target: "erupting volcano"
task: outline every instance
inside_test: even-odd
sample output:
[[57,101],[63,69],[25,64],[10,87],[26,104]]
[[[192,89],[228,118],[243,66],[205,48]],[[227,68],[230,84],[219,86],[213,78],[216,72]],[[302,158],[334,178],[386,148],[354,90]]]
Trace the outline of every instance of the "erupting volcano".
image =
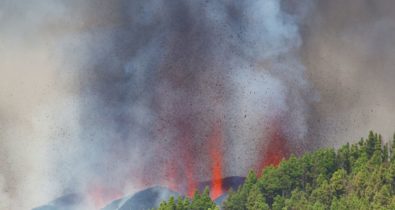
[[143,204],[155,202],[149,196],[160,199],[162,193],[190,197],[207,186],[212,199],[224,198],[230,188],[237,187],[251,168],[259,174],[270,165],[277,166],[281,160],[293,154],[297,156],[324,146],[338,147],[346,141],[358,138],[371,128],[385,134],[393,133],[395,98],[395,62],[395,0],[352,0],[157,0],[41,0],[37,1],[15,0],[0,0],[0,209],[25,210],[53,201],[50,205],[59,205],[61,209],[67,209],[66,203],[84,210],[96,210],[114,200],[138,194],[130,204],[143,200]]
[[[93,54],[83,65],[84,71],[78,72],[81,99],[75,111],[78,115],[78,131],[68,147],[70,152],[53,162],[59,161],[59,168],[70,168],[64,190],[89,194],[93,207],[101,206],[120,194],[126,195],[159,186],[183,196],[192,197],[196,191],[206,186],[210,188],[211,199],[218,199],[228,191],[238,185],[249,169],[260,171],[268,165],[276,165],[293,151],[294,145],[302,145],[301,141],[307,141],[308,115],[314,95],[298,53],[302,43],[299,31],[299,25],[305,14],[303,3],[292,3],[292,7],[299,7],[293,12],[288,11],[288,3],[276,0],[254,1],[161,1],[123,1],[112,9],[121,13],[114,16],[114,25],[107,25],[108,18],[100,28],[85,32],[83,43],[88,42],[88,48],[80,51]],[[118,189],[113,192],[105,193],[106,189]],[[237,176],[236,182],[225,183]],[[63,181],[64,175],[60,174],[59,179]],[[277,118],[284,119],[278,123]],[[76,165],[67,167],[71,163]]]
[[[311,87],[305,76],[305,69],[296,53],[301,44],[298,21],[304,14],[289,13],[279,0],[250,2],[230,1],[226,3],[206,1],[167,2],[163,4],[133,3],[130,9],[135,12],[125,14],[125,24],[110,36],[112,41],[101,58],[96,61],[86,76],[91,79],[83,90],[88,95],[95,91],[95,97],[88,97],[82,111],[82,136],[88,139],[95,137],[92,150],[103,151],[91,165],[102,173],[104,185],[119,187],[134,186],[139,189],[154,186],[163,186],[191,198],[197,190],[201,190],[201,183],[208,183],[211,199],[217,199],[230,188],[222,181],[227,177],[243,177],[250,168],[259,171],[269,165],[276,165],[293,151],[290,146],[299,145],[298,141],[305,139],[308,125],[306,114],[309,109]],[[107,170],[113,163],[109,161],[104,164],[102,160],[111,160],[115,157],[122,160],[126,167],[120,170]],[[134,10],[141,7],[156,10],[149,15]],[[127,180],[107,184],[105,177],[116,177],[111,180]],[[108,54],[114,55],[116,59],[106,58]],[[276,122],[279,117],[285,120]]]
[[[209,170],[210,168],[210,181],[204,182],[198,179],[199,175],[196,169],[199,160],[195,160],[193,155],[198,154],[185,144],[190,137],[191,133],[190,129],[186,129],[181,133],[180,140],[180,144],[175,146],[173,161],[167,162],[165,168],[165,174],[166,174],[164,182],[166,186],[173,190],[192,198],[197,189],[201,191],[206,187],[209,187],[210,191],[210,195],[213,200],[217,199],[229,189],[235,186],[232,184],[228,184],[224,186],[223,181],[225,177],[223,173],[224,167],[224,156],[226,156],[226,152],[223,144],[224,140],[223,131],[220,121],[217,121],[212,127],[205,141],[204,140],[206,147],[203,148],[208,152],[207,162],[203,162]],[[277,121],[272,121],[272,128],[262,137],[266,143],[257,155],[259,155],[257,164],[254,167],[259,174],[265,167],[270,165],[277,166],[282,159],[287,158],[290,153],[289,145]],[[200,155],[203,160],[205,158]],[[182,158],[177,159],[178,156]]]

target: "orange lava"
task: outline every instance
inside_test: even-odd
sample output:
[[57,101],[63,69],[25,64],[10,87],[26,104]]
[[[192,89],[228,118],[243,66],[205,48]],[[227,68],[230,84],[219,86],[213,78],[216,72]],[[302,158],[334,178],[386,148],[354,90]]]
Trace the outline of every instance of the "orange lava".
[[194,173],[193,175],[194,170],[194,166],[189,158],[187,158],[186,161],[186,169],[187,187],[187,195],[190,197],[192,197],[194,194],[197,188],[195,179],[194,178]]
[[277,166],[282,160],[283,159],[289,156],[290,150],[287,141],[280,128],[274,123],[275,126],[273,128],[269,137],[269,141],[267,145],[265,145],[264,152],[263,160],[260,162],[258,170],[260,172],[266,167],[270,165]]
[[223,194],[222,181],[222,150],[221,152],[222,144],[222,134],[220,129],[219,126],[215,126],[212,135],[209,140],[210,144],[210,153],[212,165],[212,170],[211,195],[210,195],[212,199],[216,199],[217,198]]

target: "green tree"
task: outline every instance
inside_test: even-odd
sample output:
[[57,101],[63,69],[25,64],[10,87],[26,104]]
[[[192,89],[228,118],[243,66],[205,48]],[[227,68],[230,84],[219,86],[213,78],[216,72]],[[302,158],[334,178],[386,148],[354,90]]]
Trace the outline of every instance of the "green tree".
[[257,185],[254,185],[251,189],[248,196],[247,201],[246,209],[249,210],[269,210],[269,206],[266,203],[262,194]]
[[391,144],[390,155],[390,159],[393,163],[395,160],[395,134],[394,132],[393,138]]
[[228,198],[225,201],[223,205],[223,209],[226,210],[241,210],[245,209],[245,201],[243,193],[241,193],[241,188],[239,188],[236,192],[231,190],[228,194]]
[[331,201],[332,203],[333,194],[332,189],[330,185],[327,180],[324,180],[317,188],[312,191],[311,198],[310,198],[315,204],[315,202],[319,202],[326,205],[330,205]]
[[367,210],[372,209],[368,201],[357,196],[352,194],[353,195],[341,197],[340,199],[334,199],[330,207],[331,210],[349,210],[354,209],[363,210]]
[[336,163],[339,168],[342,168],[348,172],[352,171],[351,170],[351,160],[350,162],[351,155],[350,146],[348,142],[347,144],[341,147],[338,151],[336,157]]
[[171,196],[168,203],[168,207],[171,209],[175,209],[176,207],[176,205],[175,200],[173,196]]
[[[381,135],[370,132],[367,139],[362,139],[355,144],[341,146],[337,151],[333,149],[320,149],[311,153],[307,153],[300,157],[291,156],[288,160],[282,160],[278,167],[270,166],[264,169],[261,177],[257,178],[253,171],[249,172],[243,185],[236,191],[231,190],[223,205],[223,209],[230,210],[268,209],[277,210],[292,210],[297,209],[318,210],[375,209],[395,209],[395,135],[392,143],[383,145]],[[159,210],[195,210],[218,209],[210,199],[208,189],[201,193],[197,192],[191,202],[186,199],[177,198],[177,205],[173,198],[160,204]]]
[[309,209],[310,204],[311,203],[307,200],[306,195],[303,191],[298,190],[294,190],[291,194],[291,197],[285,201],[285,209],[296,210],[300,210]]
[[382,159],[384,162],[388,162],[389,160],[389,150],[388,143],[385,143],[383,147],[382,155]]
[[391,193],[391,189],[389,185],[385,184],[386,185],[383,185],[379,191],[375,193],[374,200],[375,208],[386,207],[391,203],[391,197],[392,199]]
[[314,167],[315,175],[316,177],[321,174],[328,178],[330,177],[332,173],[336,170],[336,154],[334,150],[335,149],[319,149],[321,150],[317,150],[317,152],[313,153]]
[[184,198],[184,200],[180,195],[177,199],[176,210],[188,210],[189,208],[189,200],[188,198]]
[[266,199],[269,205],[271,205],[275,196],[278,195],[282,194],[283,191],[282,186],[282,182],[279,170],[278,170],[273,166],[269,166],[264,170],[263,174],[258,181],[258,185],[262,190],[266,197]]
[[332,193],[334,193],[334,195],[338,197],[346,193],[346,186],[348,181],[347,178],[347,172],[343,169],[338,169],[332,176],[330,180],[330,185]]
[[282,210],[285,206],[285,198],[283,196],[277,195],[274,199],[274,201],[272,205],[272,210]]
[[196,192],[194,197],[190,205],[190,208],[194,210],[206,210],[210,208],[214,209],[216,206],[214,202],[211,199],[209,195],[209,189],[207,186],[202,194],[201,194],[198,192]]

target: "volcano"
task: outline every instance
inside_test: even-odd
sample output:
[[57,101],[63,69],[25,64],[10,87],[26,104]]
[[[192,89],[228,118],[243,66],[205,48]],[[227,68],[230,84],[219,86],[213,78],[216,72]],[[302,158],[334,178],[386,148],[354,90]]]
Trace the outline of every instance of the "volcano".
[[180,194],[169,189],[164,187],[157,186],[151,187],[144,190],[138,192],[131,196],[114,201],[101,210],[137,210],[158,208],[161,201],[168,200],[172,196],[177,198]]
[[72,194],[67,194],[58,198],[46,205],[41,206],[33,209],[34,210],[73,210],[77,209],[83,204],[84,200],[85,200],[83,195],[75,193],[70,193]]
[[[100,210],[136,210],[158,208],[161,202],[167,200],[172,196],[176,198],[180,196],[183,197],[187,196],[174,191],[168,188],[160,186],[153,186],[140,191],[132,195],[127,196],[113,201]],[[86,200],[82,194],[78,194],[68,194],[60,197],[46,205],[41,206],[33,209],[34,210],[79,210]],[[245,179],[244,177],[236,176],[226,177],[219,180],[214,180],[204,181],[197,184],[198,190],[202,192],[208,186],[212,191],[212,183],[221,182],[222,186],[221,193],[214,201],[217,205],[221,205],[227,196],[227,191],[231,189],[237,190],[239,186],[243,184]]]
[[[159,207],[160,202],[167,200],[172,196],[176,198],[179,196],[185,197],[184,196],[167,188],[163,187],[151,187],[144,190],[138,192],[131,196],[120,199],[114,201],[101,210],[131,210],[150,209]],[[214,202],[219,205],[225,200],[227,196],[226,192],[230,189],[236,190],[240,185],[244,183],[245,177],[231,176],[233,177],[227,177],[220,180],[222,184],[222,190],[224,193],[219,196]],[[207,181],[201,182],[197,185],[199,190],[199,191],[203,191],[206,186],[212,189],[212,185],[213,181]]]

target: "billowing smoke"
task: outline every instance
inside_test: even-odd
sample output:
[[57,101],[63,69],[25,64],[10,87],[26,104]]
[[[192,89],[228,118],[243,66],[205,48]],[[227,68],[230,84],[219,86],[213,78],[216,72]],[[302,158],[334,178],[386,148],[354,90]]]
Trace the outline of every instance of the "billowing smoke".
[[66,12],[58,2],[50,1],[37,1],[27,4],[21,1],[0,1],[0,8],[0,108],[0,209],[28,209],[46,202],[62,192],[58,191],[63,186],[56,178],[53,166],[57,164],[52,154],[56,153],[60,154],[69,149],[68,145],[76,142],[78,135],[79,126],[75,123],[79,115],[77,99],[78,95],[78,89],[75,85],[74,73],[67,71],[70,63],[60,63],[61,53],[59,49],[61,37],[70,31],[65,28],[61,28],[59,24],[65,20]]
[[[92,58],[86,70],[82,73],[81,90],[84,99],[82,103],[81,128],[82,147],[89,151],[83,150],[75,159],[89,159],[89,165],[81,166],[84,170],[97,171],[97,185],[111,182],[119,190],[128,182],[144,185],[158,184],[181,185],[181,191],[193,193],[196,182],[211,178],[213,170],[218,170],[218,176],[242,175],[250,168],[262,169],[265,151],[273,135],[281,136],[285,145],[276,149],[280,159],[290,150],[305,146],[309,107],[315,96],[305,75],[305,70],[298,55],[301,42],[298,25],[304,14],[300,12],[293,14],[285,12],[280,1],[241,2],[165,1],[145,1],[124,4],[120,11],[119,25],[93,32],[94,40],[88,44],[92,47]],[[221,169],[213,169],[216,161]],[[294,5],[306,7],[307,3]]]
[[354,141],[360,137],[365,136],[368,130],[372,129],[384,135],[385,139],[391,139],[395,129],[395,117],[394,113],[395,101],[395,96],[392,92],[395,88],[395,71],[394,67],[395,55],[395,21],[395,2],[390,0],[368,1],[328,1],[320,0],[315,3],[315,8],[311,17],[307,19],[303,34],[304,44],[303,49],[304,62],[307,67],[309,77],[320,96],[320,100],[314,104],[312,111],[314,118],[311,123],[311,132],[312,138],[316,139],[317,145],[333,146],[340,145],[347,141]]
[[0,5],[0,87],[0,209],[29,209],[68,193],[84,194],[88,205],[82,209],[99,208],[113,199],[151,185],[164,185],[182,193],[188,193],[196,188],[197,182],[228,176],[244,175],[249,168],[259,170],[265,165],[275,163],[291,153],[299,154],[320,146],[332,146],[357,139],[372,128],[390,136],[395,120],[390,114],[395,106],[394,89],[394,41],[393,4],[390,0],[370,2],[311,1],[277,0],[253,1],[199,1],[191,0],[99,1],[91,2],[42,0],[28,5],[23,1],[2,1]]

